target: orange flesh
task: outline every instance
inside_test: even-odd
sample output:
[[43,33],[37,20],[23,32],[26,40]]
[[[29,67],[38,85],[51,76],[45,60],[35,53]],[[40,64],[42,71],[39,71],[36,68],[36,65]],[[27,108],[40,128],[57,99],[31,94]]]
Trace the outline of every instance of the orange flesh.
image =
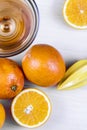
[[69,1],[66,7],[66,12],[65,12],[68,19],[71,23],[76,25],[79,26],[87,26],[87,0],[69,0]]
[[5,120],[5,110],[2,104],[0,104],[0,127],[1,129],[4,124]]
[[21,94],[23,95],[19,97],[19,100],[18,98],[16,104],[15,102],[14,111],[15,115],[19,120],[21,123],[32,126],[38,124],[38,123],[43,121],[47,115],[48,113],[48,105],[47,101],[45,101],[44,97],[41,95],[35,92],[28,92],[23,94]]

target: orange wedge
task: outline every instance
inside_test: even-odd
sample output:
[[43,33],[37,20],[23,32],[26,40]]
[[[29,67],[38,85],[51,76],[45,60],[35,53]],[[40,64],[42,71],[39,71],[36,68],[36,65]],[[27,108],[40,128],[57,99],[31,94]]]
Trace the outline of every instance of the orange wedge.
[[11,112],[14,119],[18,124],[24,127],[33,128],[37,127],[45,123],[49,117],[50,116],[51,108],[51,104],[49,99],[47,95],[46,97],[46,94],[41,91],[37,89],[28,88],[30,89],[26,89],[21,92],[19,92],[21,93],[17,95],[12,102],[11,108]]
[[66,0],[65,5],[64,3],[63,13],[65,21],[71,26],[78,29],[86,29],[87,27],[87,0]]

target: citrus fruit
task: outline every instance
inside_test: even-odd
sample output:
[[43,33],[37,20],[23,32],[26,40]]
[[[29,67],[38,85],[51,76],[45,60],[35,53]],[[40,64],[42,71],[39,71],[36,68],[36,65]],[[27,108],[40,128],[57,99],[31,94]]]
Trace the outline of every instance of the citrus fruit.
[[25,55],[22,60],[22,67],[26,77],[27,77],[28,80],[40,86],[46,87],[56,85],[61,79],[64,75],[65,71],[65,63],[63,58],[59,52],[58,50],[57,50],[53,47],[49,45],[45,44],[39,44],[32,46]]
[[0,128],[2,128],[4,124],[5,120],[5,111],[4,107],[0,102]]
[[11,107],[11,112],[14,119],[18,124],[25,127],[32,128],[37,127],[45,123],[49,117],[50,116],[51,108],[51,104],[49,98],[48,100],[48,96],[46,96],[46,94],[41,91],[37,89],[31,88],[27,88],[29,89],[26,89],[21,92],[13,99]]
[[87,27],[87,0],[66,0],[65,5],[64,3],[63,14],[66,22],[73,27],[77,28],[78,29],[86,29]]
[[0,99],[6,99],[11,98],[17,95],[22,89],[24,85],[24,78],[23,73],[18,65],[15,61],[8,59],[4,58],[0,58]]

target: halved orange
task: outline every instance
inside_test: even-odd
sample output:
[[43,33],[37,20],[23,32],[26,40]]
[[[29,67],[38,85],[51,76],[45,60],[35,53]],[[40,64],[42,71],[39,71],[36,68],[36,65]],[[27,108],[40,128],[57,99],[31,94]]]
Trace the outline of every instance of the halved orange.
[[46,122],[50,115],[51,109],[51,104],[49,99],[47,95],[41,91],[37,89],[31,88],[27,89],[26,89],[21,92],[19,92],[21,93],[17,95],[12,102],[11,108],[11,112],[14,119],[19,125],[30,128],[34,128],[39,126]]
[[86,29],[87,27],[87,0],[66,0],[65,5],[64,3],[63,13],[65,21],[71,26],[78,29]]
[[0,130],[2,128],[5,122],[5,120],[6,114],[5,109],[3,105],[3,104],[0,103]]

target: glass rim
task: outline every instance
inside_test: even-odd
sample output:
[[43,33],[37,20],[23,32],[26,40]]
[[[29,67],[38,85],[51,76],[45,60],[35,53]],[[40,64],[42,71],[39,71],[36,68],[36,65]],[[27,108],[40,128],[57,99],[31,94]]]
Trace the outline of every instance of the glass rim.
[[25,0],[25,3],[26,1],[28,5],[29,3],[34,13],[35,21],[35,25],[34,30],[31,37],[30,38],[27,42],[25,46],[19,47],[19,49],[18,50],[14,49],[16,50],[9,52],[8,51],[4,52],[0,52],[0,56],[1,58],[6,57],[16,56],[17,55],[21,53],[27,49],[32,43],[36,37],[37,34],[39,29],[39,24],[40,20],[39,11],[38,7],[35,1],[36,0]]

